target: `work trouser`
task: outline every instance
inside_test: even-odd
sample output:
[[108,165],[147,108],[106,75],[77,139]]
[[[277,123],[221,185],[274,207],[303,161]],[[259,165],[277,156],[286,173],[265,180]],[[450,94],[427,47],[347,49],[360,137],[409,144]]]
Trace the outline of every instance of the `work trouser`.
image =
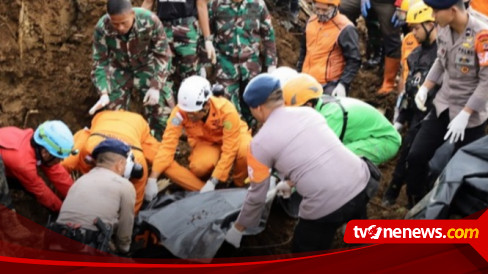
[[243,93],[247,84],[250,80],[261,72],[261,64],[259,60],[259,56],[256,54],[245,60],[222,55],[218,53],[216,68],[216,81],[224,87],[226,96],[234,105],[250,128],[254,127],[256,122],[251,114],[248,106],[243,100]]
[[[449,109],[444,110],[437,118],[435,106],[421,123],[419,131],[416,135],[407,157],[408,172],[406,176],[407,190],[407,194],[413,203],[418,202],[428,191],[429,160],[433,157],[436,151],[444,142],[444,137],[447,132],[447,127],[450,122],[449,115]],[[461,147],[470,143],[484,136],[485,122],[481,125],[476,127],[466,129],[463,141],[459,140],[455,144],[454,153]]]
[[[153,78],[153,72],[142,69],[134,71],[115,69],[110,80],[111,90],[109,94],[110,102],[107,106],[107,109],[114,110],[124,109],[128,111],[130,102],[131,95],[139,96],[141,103],[150,85],[150,83]],[[144,115],[148,122],[151,129],[151,133],[157,140],[161,141],[164,130],[171,110],[165,106],[165,102],[174,101],[171,89],[169,83],[165,83],[162,91],[160,91],[160,96],[158,104],[144,107]]]
[[2,157],[0,154],[0,204],[8,208],[13,209],[12,199],[11,198],[9,190],[8,184],[5,173],[5,168]]
[[199,46],[201,38],[201,32],[199,27],[199,23],[196,17],[192,16],[193,17],[188,17],[171,20],[162,20],[165,32],[172,54],[171,60],[169,63],[169,70],[170,74],[165,88],[170,92],[172,92],[174,97],[177,98],[177,88],[173,88],[184,79],[190,76],[199,74],[201,65],[199,61]]
[[200,67],[198,60],[198,45],[201,34],[198,21],[195,17],[188,17],[172,20],[162,20],[168,43],[173,54],[171,63],[170,74],[174,74],[175,73],[183,78],[198,74]]
[[337,230],[342,225],[353,219],[367,219],[367,204],[371,197],[373,197],[377,191],[381,174],[378,168],[367,162],[371,175],[369,182],[363,190],[351,200],[347,202],[341,207],[333,212],[321,218],[314,220],[309,220],[300,218],[295,228],[292,249],[292,253],[305,252],[309,252],[326,250],[330,248]]
[[[188,169],[180,165],[174,160],[164,172],[164,174],[172,181],[184,188],[191,191],[199,190],[203,187],[204,183],[201,179],[206,179],[210,177],[218,162],[221,154],[221,147],[222,146],[203,141],[197,141],[192,150],[191,154],[189,157],[189,167]],[[234,162],[233,175],[233,181],[236,186],[244,186],[244,182],[247,177],[247,152],[249,144],[252,138],[250,134],[240,134],[240,145]]]
[[366,139],[358,140],[354,142],[343,144],[355,154],[361,157],[366,157],[375,164],[378,165],[385,162],[394,157],[397,153],[399,149],[401,144],[399,139],[392,136],[384,136],[380,137],[373,137]]
[[415,138],[420,128],[420,124],[425,115],[424,113],[417,109],[405,109],[400,111],[400,114],[397,121],[403,124],[408,121],[409,127],[402,140],[399,156],[395,169],[393,173],[392,179],[390,184],[400,187],[402,186],[406,177],[407,167],[407,157],[412,145]]
[[[384,43],[385,55],[392,58],[401,58],[401,28],[399,27],[395,28],[391,22],[391,19],[396,9],[393,3],[382,3],[375,0],[371,0],[371,7],[370,12],[373,10],[376,14],[380,25],[380,29]],[[361,15],[361,0],[342,0],[340,6],[339,5],[340,12],[347,16],[350,21],[355,22],[357,18]],[[367,17],[366,20],[370,20]]]

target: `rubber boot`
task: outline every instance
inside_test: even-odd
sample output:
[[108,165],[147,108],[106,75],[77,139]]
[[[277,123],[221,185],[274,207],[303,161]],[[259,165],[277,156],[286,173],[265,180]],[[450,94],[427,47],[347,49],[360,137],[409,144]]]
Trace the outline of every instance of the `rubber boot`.
[[400,60],[399,58],[395,58],[385,57],[385,66],[382,86],[381,87],[378,92],[378,94],[383,95],[389,94],[391,91],[395,90],[395,82],[396,78],[400,65]]

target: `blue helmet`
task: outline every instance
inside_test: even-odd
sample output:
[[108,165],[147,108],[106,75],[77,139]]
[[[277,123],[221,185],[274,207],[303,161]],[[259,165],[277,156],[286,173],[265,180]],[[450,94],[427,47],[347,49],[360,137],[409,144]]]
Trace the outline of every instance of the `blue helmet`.
[[74,144],[73,135],[69,128],[63,122],[58,120],[52,121],[47,121],[42,124],[38,127],[34,133],[34,141],[39,145],[46,149],[50,154],[58,158],[64,159],[70,155],[72,151]]

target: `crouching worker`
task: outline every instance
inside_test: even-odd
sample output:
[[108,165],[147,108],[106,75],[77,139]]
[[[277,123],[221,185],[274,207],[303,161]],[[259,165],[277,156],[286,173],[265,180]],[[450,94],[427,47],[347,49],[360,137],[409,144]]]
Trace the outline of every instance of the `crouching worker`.
[[[247,163],[246,159],[247,147],[251,139],[247,125],[240,119],[237,111],[231,102],[224,98],[212,96],[209,80],[199,76],[190,76],[183,81],[178,92],[178,103],[171,113],[160,147],[156,156],[148,182],[155,182],[160,174],[164,173],[167,177],[185,189],[192,191],[201,190],[202,192],[214,190],[216,185],[220,182],[226,182],[233,165],[233,177],[235,186],[243,186],[247,173]],[[189,169],[183,167],[173,160],[183,129],[188,137],[188,142],[192,150],[189,159]],[[201,180],[207,180],[206,184]]]
[[131,168],[130,147],[119,140],[108,138],[98,144],[91,154],[97,165],[88,173],[79,178],[69,191],[65,201],[62,206],[59,216],[55,224],[50,225],[51,229],[72,239],[106,252],[108,248],[112,230],[115,236],[114,243],[119,253],[127,253],[130,247],[134,217],[134,207],[136,199],[136,194],[133,184],[123,176],[126,171]]
[[310,108],[284,107],[282,92],[278,79],[268,74],[261,74],[249,82],[243,97],[250,108],[253,115],[263,126],[251,142],[248,154],[248,166],[251,183],[241,211],[236,221],[227,232],[225,239],[237,248],[240,244],[242,233],[246,228],[258,225],[264,206],[270,183],[270,171],[272,167],[286,180],[279,183],[276,188],[279,192],[290,193],[293,186],[302,197],[299,210],[299,222],[294,231],[293,252],[305,252],[329,249],[337,229],[349,220],[366,218],[366,205],[378,187],[379,171],[373,164],[358,157],[345,147],[328,126],[324,118],[314,110]]
[[[18,180],[22,188],[34,195],[40,204],[52,211],[58,212],[62,203],[61,198],[65,197],[73,182],[69,174],[59,163],[73,152],[73,136],[69,128],[62,121],[46,121],[37,128],[35,132],[31,129],[22,129],[14,127],[8,127],[0,128],[0,157],[2,158],[6,176],[9,182],[11,189],[13,180]],[[59,196],[53,192],[38,173],[39,167],[45,175],[58,191]],[[7,203],[6,207],[11,207]]]
[[313,108],[321,114],[326,120],[328,125],[342,142],[348,148],[356,155],[368,158],[372,162],[377,165],[385,162],[395,156],[399,149],[401,142],[401,136],[389,121],[377,110],[373,107],[359,100],[351,98],[337,98],[327,95],[323,95],[323,90],[321,85],[316,79],[309,75],[302,73],[287,81],[283,88],[283,93],[284,101],[286,106],[307,106]]
[[126,178],[132,182],[136,191],[136,197],[135,212],[137,213],[141,207],[144,200],[151,201],[157,194],[158,190],[156,182],[146,185],[148,173],[148,163],[151,163],[155,156],[160,144],[150,133],[150,129],[148,124],[142,116],[136,113],[121,110],[117,111],[106,110],[95,115],[91,123],[91,127],[83,129],[77,132],[74,137],[75,141],[75,148],[81,152],[78,155],[69,157],[62,162],[63,166],[70,171],[79,171],[86,174],[94,165],[90,155],[97,145],[108,138],[112,138],[120,140],[124,142],[130,146],[136,164],[132,170],[127,170]]

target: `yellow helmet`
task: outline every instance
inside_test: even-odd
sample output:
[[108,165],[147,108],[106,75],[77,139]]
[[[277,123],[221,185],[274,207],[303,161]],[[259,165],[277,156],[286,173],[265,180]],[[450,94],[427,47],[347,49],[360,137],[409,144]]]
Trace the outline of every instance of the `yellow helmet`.
[[417,3],[423,1],[421,0],[404,0],[401,2],[400,9],[403,11],[407,12],[411,6],[415,5]]
[[410,8],[407,13],[406,22],[409,24],[419,24],[425,22],[431,21],[435,21],[435,19],[433,15],[433,9],[425,4],[423,1],[417,3],[411,7]]
[[284,100],[286,106],[301,106],[305,104],[309,100],[321,97],[323,93],[323,89],[320,83],[313,77],[307,74],[303,73],[299,73],[294,77],[287,81],[285,85],[282,88]]
[[319,3],[328,4],[336,6],[339,6],[340,2],[340,0],[314,0],[314,2]]

